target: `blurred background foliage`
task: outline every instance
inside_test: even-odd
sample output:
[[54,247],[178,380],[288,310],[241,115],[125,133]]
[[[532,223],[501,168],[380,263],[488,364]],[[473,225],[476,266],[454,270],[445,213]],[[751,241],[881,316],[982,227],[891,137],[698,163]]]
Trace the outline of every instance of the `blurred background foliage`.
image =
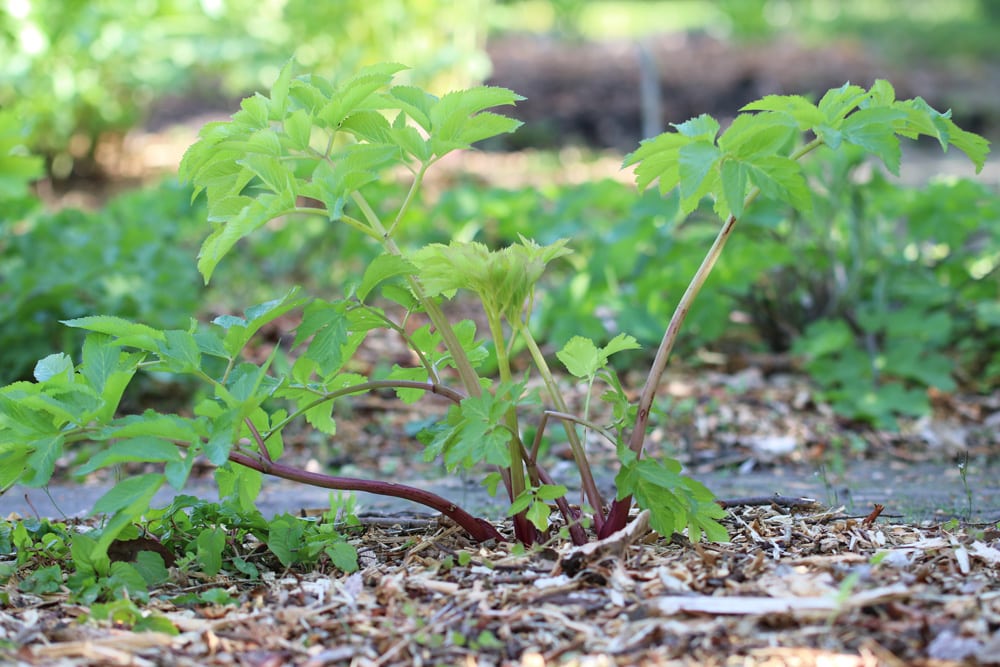
[[271,83],[281,65],[293,55],[305,69],[336,75],[379,60],[411,64],[410,81],[438,93],[485,79],[491,70],[485,48],[487,37],[513,33],[546,33],[569,39],[638,39],[661,33],[692,31],[747,42],[773,40],[792,35],[807,45],[853,38],[902,63],[914,57],[971,61],[996,54],[1000,11],[996,0],[690,0],[467,0],[457,3],[434,0],[339,0],[331,3],[302,0],[5,0],[0,3],[0,107],[14,111],[29,125],[31,150],[46,157],[50,171],[59,177],[91,169],[102,139],[111,141],[144,120],[154,102],[190,95],[215,108],[230,108],[240,96]]
[[[749,46],[793,40],[804,48],[845,42],[917,77],[925,65],[952,69],[973,82],[946,101],[959,109],[969,103],[998,115],[994,82],[983,67],[1000,58],[1000,1],[990,0],[421,0],[0,0],[0,266],[0,382],[28,377],[35,359],[58,348],[72,353],[79,341],[57,321],[94,312],[133,317],[159,327],[187,327],[189,317],[236,311],[298,283],[318,293],[342,290],[371,258],[372,249],[347,230],[316,218],[275,222],[241,247],[241,257],[222,266],[207,293],[194,272],[194,256],[206,229],[200,202],[189,203],[190,190],[161,175],[142,191],[116,196],[96,211],[56,210],[31,183],[80,182],[102,174],[101,152],[120,150],[124,135],[133,130],[157,131],[208,112],[229,115],[242,96],[269,85],[288,58],[333,79],[376,61],[398,61],[414,67],[399,79],[440,92],[489,80],[491,43],[525,35],[562,45],[621,40],[629,44],[677,33]],[[995,188],[951,178],[922,189],[900,187],[848,154],[810,175],[817,187],[817,212],[808,219],[765,205],[752,210],[689,320],[679,352],[733,347],[800,354],[826,400],[853,418],[887,425],[895,414],[920,414],[929,410],[925,388],[991,390],[1000,382],[1000,237],[997,230],[1000,206]],[[458,174],[441,197],[430,194],[408,219],[413,245],[456,237],[500,244],[524,234],[544,243],[568,236],[578,253],[554,269],[535,323],[555,346],[577,332],[600,339],[622,329],[652,346],[716,229],[707,211],[681,221],[675,202],[609,179],[568,186],[560,177],[573,168],[556,149],[532,187],[503,188]],[[558,149],[565,133],[532,122],[515,136]],[[385,202],[404,196],[397,183],[374,183],[369,199]],[[599,94],[584,101],[611,115],[613,100]],[[711,60],[690,77],[713,77]]]

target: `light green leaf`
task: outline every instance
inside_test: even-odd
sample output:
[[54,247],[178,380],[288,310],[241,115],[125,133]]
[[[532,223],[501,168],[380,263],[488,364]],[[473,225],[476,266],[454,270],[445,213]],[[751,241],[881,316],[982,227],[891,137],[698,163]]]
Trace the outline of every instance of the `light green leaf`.
[[269,116],[270,120],[279,121],[285,118],[287,110],[287,106],[288,94],[294,66],[294,59],[289,59],[282,68],[275,82],[271,87],[270,94]]
[[86,474],[107,466],[115,465],[127,462],[162,462],[181,461],[181,456],[176,445],[161,439],[149,436],[143,436],[119,441],[112,444],[107,448],[99,451],[77,469],[77,474]]
[[116,316],[98,315],[60,321],[67,326],[109,335],[115,337],[118,345],[136,348],[152,352],[157,350],[156,341],[164,341],[164,333],[147,325],[136,323]]
[[324,552],[330,559],[332,564],[338,569],[345,573],[352,573],[358,571],[359,567],[357,550],[354,546],[346,542],[339,541],[324,548]]
[[21,475],[18,481],[25,486],[34,487],[40,487],[48,484],[54,471],[55,462],[63,455],[64,437],[61,433],[36,439],[31,442],[31,452],[26,461],[27,472]]
[[829,90],[821,99],[818,105],[819,110],[824,116],[828,124],[836,128],[840,126],[842,119],[868,97],[868,93],[859,86],[846,83],[839,88]]
[[563,497],[568,493],[568,489],[562,485],[550,485],[546,484],[538,487],[536,495],[541,500],[551,502]]
[[217,527],[213,528],[206,528],[201,531],[196,539],[196,560],[202,572],[208,576],[215,576],[220,572],[222,565],[222,556],[225,546],[225,532],[222,528]]
[[267,546],[285,567],[289,567],[297,563],[301,559],[300,553],[305,542],[304,537],[304,528],[301,521],[287,514],[273,518],[269,525],[269,530],[267,540]]
[[680,148],[679,155],[680,192],[682,198],[681,207],[684,212],[689,213],[696,208],[701,198],[710,193],[718,179],[718,169],[721,153],[715,145],[698,141]]
[[779,156],[766,157],[746,164],[750,181],[760,188],[763,194],[771,198],[786,202],[801,211],[806,212],[810,211],[812,207],[811,192],[802,173],[801,165],[797,162],[788,158]]
[[149,473],[141,475],[128,477],[119,482],[96,502],[91,514],[100,514],[115,513],[132,508],[138,503],[145,503],[144,508],[148,508],[148,503],[165,480],[162,474],[154,473]]
[[291,147],[297,150],[304,151],[308,150],[311,144],[312,122],[310,115],[304,109],[298,109],[283,119],[283,128],[290,141]]
[[821,124],[825,119],[823,113],[812,103],[802,96],[796,95],[769,95],[744,106],[740,111],[768,111],[784,113],[794,119],[799,130],[805,130]]
[[653,181],[659,179],[659,191],[664,194],[678,185],[680,178],[678,159],[681,148],[693,142],[691,138],[675,133],[664,133],[652,139],[643,141],[637,150],[626,156],[622,167],[635,165],[636,181],[640,190],[646,189]]
[[34,368],[33,375],[38,382],[42,383],[52,380],[59,380],[68,382],[72,380],[74,365],[71,358],[66,353],[56,353],[47,356],[37,362]]
[[413,264],[401,256],[390,254],[384,254],[375,258],[366,269],[360,285],[357,289],[357,298],[363,302],[374,287],[387,280],[397,276],[414,274],[417,269]]
[[545,531],[548,527],[548,521],[551,511],[547,503],[536,501],[531,504],[526,514],[526,518],[540,531]]
[[201,353],[193,334],[189,332],[180,330],[170,330],[164,332],[164,340],[158,342],[158,353],[163,366],[169,370],[180,373],[187,373],[199,370],[201,361]]
[[726,205],[730,213],[738,219],[742,216],[743,212],[744,199],[747,193],[748,178],[747,169],[741,162],[732,159],[722,160],[721,169],[721,175],[722,189]]
[[907,116],[902,110],[888,108],[869,108],[856,111],[847,117],[841,126],[843,140],[862,147],[878,156],[892,174],[899,176],[901,153],[899,142],[895,134],[894,123]]
[[428,133],[432,130],[432,126],[430,116],[431,110],[438,101],[437,97],[417,87],[409,86],[395,86],[390,89],[389,93],[396,102],[397,106],[410,118]]
[[764,156],[778,154],[786,147],[797,133],[795,122],[791,117],[780,113],[766,113],[762,114],[740,114],[718,140],[718,145],[724,152],[741,159],[751,159]]
[[678,133],[682,135],[701,142],[714,143],[717,134],[720,128],[718,121],[708,114],[703,114],[679,124],[672,124]]
[[594,375],[607,361],[606,357],[601,354],[594,343],[589,339],[579,336],[574,336],[555,354],[571,374],[578,378],[588,378]]

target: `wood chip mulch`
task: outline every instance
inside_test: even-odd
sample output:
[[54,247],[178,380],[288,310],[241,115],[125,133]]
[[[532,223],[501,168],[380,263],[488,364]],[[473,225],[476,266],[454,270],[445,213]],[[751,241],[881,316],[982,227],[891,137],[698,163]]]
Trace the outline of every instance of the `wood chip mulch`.
[[[7,585],[11,604],[0,612],[0,638],[21,648],[0,655],[0,663],[35,665],[483,665],[794,665],[834,666],[1000,664],[1000,531],[994,526],[980,527],[892,525],[877,517],[849,517],[841,510],[795,511],[776,505],[729,508],[730,543],[692,544],[678,534],[668,541],[648,532],[643,512],[622,532],[578,549],[560,541],[521,554],[509,544],[475,545],[456,526],[436,521],[373,522],[352,537],[361,557],[361,572],[269,572],[256,582],[220,576],[204,582],[175,571],[175,584],[156,592],[149,609],[169,618],[180,634],[139,633],[83,619],[88,611],[57,596],[44,599],[19,593],[13,580]],[[176,606],[168,601],[181,592],[225,587],[240,603],[226,606]]]

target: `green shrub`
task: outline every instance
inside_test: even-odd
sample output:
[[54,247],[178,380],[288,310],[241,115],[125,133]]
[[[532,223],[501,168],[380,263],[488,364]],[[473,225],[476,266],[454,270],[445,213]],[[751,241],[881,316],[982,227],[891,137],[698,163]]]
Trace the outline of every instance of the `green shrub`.
[[161,187],[119,196],[98,213],[69,209],[53,213],[37,212],[24,218],[0,217],[0,370],[4,383],[27,376],[36,359],[58,349],[70,353],[78,349],[83,338],[62,325],[59,321],[99,313],[111,313],[165,326],[185,326],[191,316],[196,313],[202,294],[201,282],[192,264],[204,213],[203,203],[190,204],[190,188],[167,182]]

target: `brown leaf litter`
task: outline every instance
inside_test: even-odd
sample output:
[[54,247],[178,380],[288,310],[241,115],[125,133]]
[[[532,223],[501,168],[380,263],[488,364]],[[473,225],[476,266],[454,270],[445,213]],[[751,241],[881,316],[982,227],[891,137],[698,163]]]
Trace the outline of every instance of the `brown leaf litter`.
[[800,512],[773,505],[730,508],[726,522],[730,543],[692,544],[677,534],[670,541],[648,533],[643,512],[624,530],[600,542],[575,549],[560,540],[522,554],[510,544],[476,545],[446,521],[411,526],[370,524],[351,538],[361,557],[361,571],[347,575],[335,572],[267,572],[256,582],[223,574],[197,586],[225,588],[240,603],[226,606],[173,605],[169,600],[183,591],[178,583],[155,592],[149,610],[167,616],[180,634],[135,633],[113,625],[84,620],[87,609],[67,603],[65,595],[42,598],[19,593],[13,580],[6,587],[12,604],[0,612],[0,639],[20,647],[0,659],[27,665],[452,665],[687,665],[899,665],[1000,664],[1000,532],[995,528],[897,525],[848,517],[840,510]]

